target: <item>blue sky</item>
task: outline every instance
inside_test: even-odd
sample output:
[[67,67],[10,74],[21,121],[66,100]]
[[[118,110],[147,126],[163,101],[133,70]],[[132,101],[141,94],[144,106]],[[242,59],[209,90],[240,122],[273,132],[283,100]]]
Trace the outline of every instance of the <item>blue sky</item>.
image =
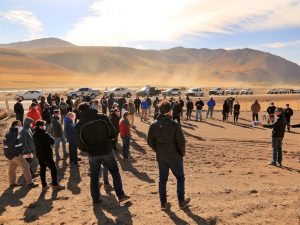
[[7,43],[28,40],[45,37],[58,37],[78,45],[101,46],[126,46],[145,49],[162,49],[180,46],[192,48],[224,48],[228,49],[237,48],[252,48],[273,53],[292,61],[300,64],[300,0],[245,0],[241,1],[231,0],[222,1],[218,0],[153,0],[149,1],[143,0],[45,0],[1,0],[0,11],[0,43]]

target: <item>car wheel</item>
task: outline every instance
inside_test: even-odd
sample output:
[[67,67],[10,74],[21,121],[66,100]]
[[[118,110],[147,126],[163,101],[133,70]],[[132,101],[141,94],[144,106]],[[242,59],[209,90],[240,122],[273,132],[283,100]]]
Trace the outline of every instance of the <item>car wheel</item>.
[[77,97],[76,93],[75,95],[74,93],[72,96],[72,99],[76,99]]
[[131,93],[127,93],[126,97],[127,95],[127,98],[129,98],[131,97]]

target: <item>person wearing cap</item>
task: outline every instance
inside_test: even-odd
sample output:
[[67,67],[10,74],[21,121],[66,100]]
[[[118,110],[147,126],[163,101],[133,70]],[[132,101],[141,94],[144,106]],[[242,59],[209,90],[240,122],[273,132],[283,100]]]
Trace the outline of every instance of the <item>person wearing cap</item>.
[[190,120],[191,118],[192,112],[194,108],[194,105],[192,101],[188,96],[186,99],[186,109],[187,107],[186,116],[187,116],[186,120]]
[[172,114],[171,105],[168,101],[164,100],[159,104],[160,114],[155,121],[151,124],[149,128],[147,142],[150,147],[155,151],[158,164],[159,174],[159,191],[161,206],[161,210],[169,210],[170,205],[167,201],[167,193],[166,188],[169,174],[169,170],[171,170],[177,180],[177,195],[179,203],[179,207],[182,209],[186,208],[190,202],[190,198],[185,198],[185,182],[184,167],[183,158],[185,155],[185,138],[182,130],[180,125],[171,119]]
[[278,162],[278,166],[282,166],[282,143],[285,133],[286,121],[285,117],[283,113],[284,112],[283,108],[279,108],[276,108],[275,113],[276,117],[275,121],[272,124],[260,125],[266,128],[272,128],[272,160],[270,164],[269,165],[277,166],[276,162],[277,164]]
[[268,124],[273,123],[275,119],[275,115],[276,105],[275,107],[274,102],[271,102],[269,107],[267,108],[268,118]]
[[202,98],[198,98],[198,100],[195,104],[196,108],[196,120],[197,122],[199,117],[200,119],[200,123],[202,120],[202,111],[204,104],[202,100],[200,99]]
[[16,120],[22,121],[21,122],[23,126],[24,116],[24,108],[22,103],[22,99],[18,97],[17,100],[16,104],[14,106],[14,111],[16,115]]
[[67,151],[66,150],[66,141],[65,139],[63,130],[62,125],[61,125],[59,116],[60,112],[59,110],[54,110],[54,114],[51,120],[51,134],[55,141],[54,146],[55,144],[55,149],[56,161],[62,160],[59,154],[59,151],[60,143],[62,143],[63,153],[65,159],[68,155]]
[[34,103],[31,104],[31,108],[27,114],[27,117],[31,118],[33,121],[33,127],[35,126],[35,122],[41,119],[41,115],[39,110],[38,109],[38,104],[34,102]]
[[129,160],[129,158],[130,152],[129,154],[130,144],[131,135],[130,128],[130,115],[128,111],[127,111],[123,114],[122,118],[119,123],[120,133],[120,137],[122,138],[123,146],[123,156],[124,160]]
[[258,100],[254,100],[256,101],[253,103],[251,107],[252,115],[252,120],[255,121],[259,121],[259,118],[258,113],[260,112],[261,108],[260,104],[259,104]]
[[50,185],[53,189],[57,190],[61,190],[65,188],[64,186],[59,185],[57,178],[57,170],[53,157],[52,147],[54,143],[54,139],[45,131],[46,129],[46,122],[42,120],[38,120],[35,125],[35,131],[33,135],[34,144],[35,144],[37,158],[40,166],[40,176],[43,190],[47,190],[49,187],[46,181],[46,171],[47,167],[50,169],[51,173],[52,182]]
[[293,114],[293,110],[294,109],[290,108],[289,104],[286,104],[286,107],[283,112],[284,116],[285,116],[286,122],[287,131],[290,132],[290,127],[291,117],[292,117],[294,113]]
[[51,131],[51,119],[50,106],[47,102],[45,105],[45,107],[42,113],[42,121],[43,119],[46,123],[46,133],[47,131],[50,135]]

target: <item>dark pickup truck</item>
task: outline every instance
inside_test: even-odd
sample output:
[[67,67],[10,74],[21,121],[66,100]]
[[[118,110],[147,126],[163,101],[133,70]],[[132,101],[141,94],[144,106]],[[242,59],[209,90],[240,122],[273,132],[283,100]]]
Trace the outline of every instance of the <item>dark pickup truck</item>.
[[159,96],[161,94],[161,90],[157,89],[156,87],[146,86],[142,88],[136,92],[136,95],[142,97],[151,96],[149,97],[155,96]]

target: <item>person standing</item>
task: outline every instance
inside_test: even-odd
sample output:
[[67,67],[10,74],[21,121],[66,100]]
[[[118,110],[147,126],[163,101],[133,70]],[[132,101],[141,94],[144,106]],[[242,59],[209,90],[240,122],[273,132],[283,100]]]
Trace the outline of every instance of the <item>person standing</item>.
[[108,103],[107,99],[105,95],[104,94],[100,101],[101,103],[102,109],[102,113],[106,115],[107,113]]
[[181,108],[178,101],[175,101],[175,103],[173,107],[173,120],[177,120],[178,123],[181,127],[180,118],[181,112]]
[[134,123],[135,108],[134,104],[131,98],[129,101],[128,107],[130,116],[130,124],[132,128],[135,128]]
[[108,109],[110,113],[113,108],[114,102],[115,104],[115,99],[113,94],[110,94],[108,101]]
[[52,182],[50,185],[53,189],[57,190],[61,190],[66,188],[63,186],[59,185],[57,178],[57,171],[56,166],[53,160],[53,156],[52,147],[54,143],[54,139],[45,131],[46,127],[46,123],[42,120],[38,120],[35,125],[35,131],[33,135],[33,138],[36,150],[37,157],[40,167],[40,176],[42,184],[43,190],[47,190],[49,187],[46,181],[46,171],[47,167],[50,169],[51,173]]
[[234,123],[236,124],[238,122],[240,111],[240,105],[238,101],[237,101],[235,105],[234,103],[233,115],[234,113]]
[[76,116],[75,123],[80,119],[80,117],[78,109],[79,105],[83,102],[83,97],[81,94],[75,101],[73,105],[73,112],[74,112]]
[[31,175],[32,175],[33,177],[37,170],[37,166],[38,164],[36,156],[35,147],[33,139],[33,133],[31,128],[34,121],[30,118],[26,118],[24,122],[24,124],[23,128],[20,133],[20,140],[23,146],[23,150],[22,152],[23,156],[26,160],[30,166]]
[[149,106],[148,113],[149,111],[149,116],[151,116],[151,111],[152,101],[150,95],[148,95],[146,100],[147,100]]
[[112,152],[112,142],[116,137],[116,131],[113,124],[107,116],[103,114],[98,114],[96,110],[90,108],[90,105],[86,103],[82,103],[79,107],[79,110],[81,118],[79,122],[75,126],[77,143],[80,150],[88,154],[91,172],[90,179],[90,189],[93,201],[93,204],[98,204],[102,202],[100,197],[99,184],[99,176],[101,164],[105,166],[109,171],[113,178],[114,188],[120,203],[131,198],[124,193],[124,192],[121,178],[117,162]]
[[181,114],[180,112],[181,115],[182,120],[183,119],[183,115],[184,101],[183,102],[182,98],[180,95],[178,102],[179,100],[179,105],[181,109]]
[[75,115],[73,112],[69,112],[64,120],[64,129],[66,136],[67,141],[69,144],[69,154],[70,164],[77,165],[79,160],[78,157],[77,144],[75,134],[75,128],[74,123]]
[[46,123],[46,133],[47,131],[50,135],[51,131],[51,119],[50,106],[47,102],[45,105],[45,107],[42,113],[42,121],[43,119]]
[[130,141],[131,137],[130,126],[129,118],[130,116],[129,112],[126,111],[123,115],[121,120],[120,121],[119,125],[120,129],[120,137],[122,138],[123,146],[123,159],[127,161],[129,161],[130,153],[129,151],[130,147]]
[[159,102],[159,97],[156,97],[156,98],[153,103],[154,111],[154,115],[157,115],[159,111],[158,107],[160,100]]
[[137,115],[140,115],[140,111],[141,101],[138,95],[134,101],[135,108]]
[[183,209],[187,207],[191,199],[185,197],[185,181],[183,157],[185,156],[185,139],[180,125],[171,119],[171,105],[168,101],[164,100],[159,105],[160,114],[156,120],[151,124],[149,128],[147,142],[150,147],[155,151],[158,164],[159,172],[159,191],[161,206],[161,210],[169,210],[170,205],[167,201],[167,193],[166,188],[169,174],[169,170],[171,170],[177,180],[177,195],[179,203],[179,207]]
[[253,121],[259,121],[259,118],[258,113],[260,112],[261,108],[260,103],[259,105],[258,100],[254,100],[256,101],[252,104],[251,109],[252,113],[252,117]]
[[70,96],[68,96],[66,102],[68,106],[68,112],[72,112],[73,108],[73,104],[72,97]]
[[22,127],[21,121],[16,120],[12,122],[11,126],[8,132],[5,136],[3,141],[4,149],[4,155],[9,161],[8,175],[9,183],[9,187],[12,188],[19,186],[20,185],[16,183],[16,169],[19,167],[23,168],[22,169],[23,175],[25,179],[26,185],[26,186],[31,187],[36,187],[36,186],[32,181],[32,176],[30,170],[30,166],[26,160],[22,157],[21,153],[23,149],[23,146],[21,140],[20,142],[19,134]]
[[201,99],[200,97],[196,103],[195,102],[196,110],[196,121],[198,121],[199,116],[200,118],[200,123],[202,120],[202,111],[204,104],[202,100]]
[[41,114],[43,110],[44,110],[46,102],[46,98],[43,96],[41,96],[40,103],[39,104],[39,108],[41,111],[40,110]]
[[216,105],[216,104],[215,100],[211,97],[209,101],[207,103],[208,108],[206,116],[207,119],[210,114],[210,118],[213,118],[213,114],[214,108]]
[[145,122],[147,119],[147,113],[149,109],[149,104],[147,100],[147,98],[145,98],[141,103],[142,114],[141,117],[141,121],[143,121],[143,118]]
[[268,124],[273,123],[275,119],[275,114],[276,106],[274,106],[274,102],[271,102],[270,106],[267,108],[268,118]]
[[52,102],[52,94],[50,92],[49,95],[47,97],[47,102],[50,106]]
[[64,123],[64,119],[67,115],[68,111],[68,105],[65,101],[64,98],[61,98],[61,101],[59,105],[60,115],[61,124],[63,125]]
[[36,103],[32,103],[31,106],[31,108],[27,114],[27,118],[28,117],[32,119],[33,119],[34,123],[33,121],[33,126],[35,126],[35,122],[41,119],[41,115],[39,110],[38,109],[38,104]]
[[282,142],[285,134],[286,120],[284,115],[283,114],[283,110],[282,108],[278,108],[275,110],[275,114],[277,118],[275,120],[272,124],[260,125],[266,128],[271,128],[273,129],[272,134],[272,150],[273,148],[272,155],[272,160],[270,164],[271,165],[276,166],[277,164],[275,163],[278,163],[278,166],[282,166]]
[[62,125],[61,126],[59,115],[60,111],[58,110],[54,110],[54,114],[51,120],[51,125],[52,123],[51,130],[51,134],[55,141],[54,146],[55,144],[55,149],[56,161],[62,160],[59,154],[59,151],[60,143],[62,143],[63,153],[65,159],[68,155],[67,151],[66,150],[66,141],[64,137]]
[[24,108],[22,103],[22,99],[21,98],[17,98],[17,101],[15,105],[14,106],[14,111],[16,115],[16,120],[22,121],[21,122],[22,126],[23,125],[24,117]]
[[121,118],[120,115],[120,111],[118,107],[114,108],[110,115],[110,120],[111,120],[113,124],[115,129],[116,129],[116,137],[113,141],[112,139],[113,146],[113,150],[116,151],[118,150],[117,147],[119,132],[119,122]]
[[223,118],[223,122],[225,122],[226,123],[228,118],[229,108],[228,102],[229,101],[225,100],[223,106],[222,112]]
[[191,115],[194,107],[194,105],[192,101],[188,96],[187,98],[186,106],[187,110],[187,115],[186,113],[187,117],[187,120],[190,120],[191,119]]
[[124,95],[120,98],[119,98],[117,102],[118,104],[119,109],[122,110],[122,109],[124,105],[124,104],[128,103],[126,101],[126,96]]
[[291,117],[292,117],[294,113],[293,114],[293,110],[294,109],[290,108],[289,104],[286,104],[286,107],[283,112],[284,116],[285,116],[286,122],[287,131],[290,132],[290,127]]

